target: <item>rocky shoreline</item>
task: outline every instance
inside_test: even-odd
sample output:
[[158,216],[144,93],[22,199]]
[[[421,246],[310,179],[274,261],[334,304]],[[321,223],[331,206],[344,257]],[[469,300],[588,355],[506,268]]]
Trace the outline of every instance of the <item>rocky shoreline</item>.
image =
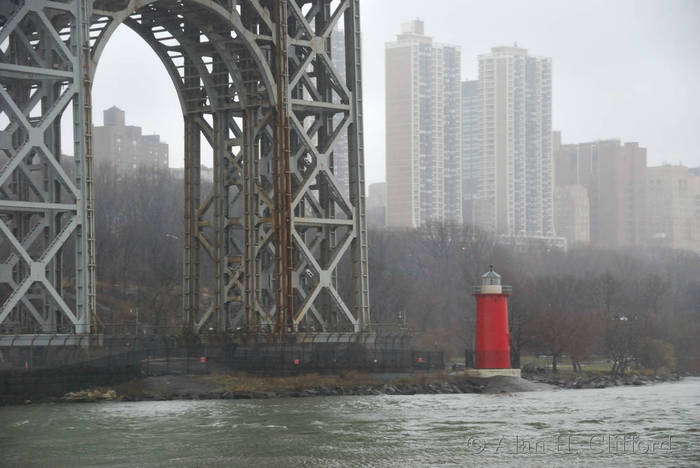
[[329,396],[407,395],[428,394],[505,393],[545,390],[553,388],[545,383],[534,383],[521,378],[509,377],[498,377],[425,383],[389,383],[368,385],[322,386],[299,389],[272,390],[266,391],[234,391],[216,390],[203,386],[201,381],[188,381],[188,376],[165,376],[144,378],[144,388],[137,392],[125,390],[119,386],[114,389],[94,389],[70,393],[53,400],[59,402],[131,401],[203,400],[218,399],[260,399]]
[[564,375],[556,375],[545,371],[523,372],[523,377],[533,382],[543,383],[566,389],[598,389],[616,386],[641,386],[649,384],[680,380],[684,376],[679,373],[671,373],[660,375],[655,375],[647,376],[639,374],[632,374],[620,376],[614,376],[609,374],[595,373],[586,373],[563,376]]
[[[146,377],[110,388],[96,388],[68,393],[59,398],[48,398],[43,401],[54,402],[149,401],[186,400],[295,398],[300,397],[331,396],[408,395],[433,394],[491,394],[549,390],[554,389],[585,389],[604,388],[614,386],[640,386],[655,383],[680,380],[683,376],[677,373],[655,376],[632,374],[624,376],[613,376],[605,374],[555,375],[548,372],[535,372],[523,373],[523,378],[512,377],[470,378],[463,378],[448,376],[442,381],[403,383],[384,383],[353,385],[324,385],[290,389],[270,389],[249,391],[237,390],[226,390],[198,376],[186,375],[174,375],[154,377]],[[27,399],[26,404],[33,403]]]

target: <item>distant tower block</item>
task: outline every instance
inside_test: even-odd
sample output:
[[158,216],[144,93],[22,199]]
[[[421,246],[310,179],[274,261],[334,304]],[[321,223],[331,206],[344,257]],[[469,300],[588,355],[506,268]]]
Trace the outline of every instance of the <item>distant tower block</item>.
[[473,287],[473,294],[477,302],[476,333],[474,359],[476,369],[511,369],[507,303],[507,299],[512,290],[510,286],[501,286],[501,276],[494,271],[494,267],[490,264],[490,270],[482,276],[482,285]]

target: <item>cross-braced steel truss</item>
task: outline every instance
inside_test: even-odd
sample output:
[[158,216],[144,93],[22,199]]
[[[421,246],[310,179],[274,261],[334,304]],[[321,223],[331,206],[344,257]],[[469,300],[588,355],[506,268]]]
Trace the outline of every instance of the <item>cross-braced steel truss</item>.
[[[0,2],[0,165],[0,253],[4,262],[0,266],[0,332],[89,333],[95,329],[95,291],[94,206],[92,182],[91,83],[102,51],[116,28],[124,24],[140,35],[158,55],[174,83],[183,113],[185,133],[185,185],[184,318],[196,332],[244,330],[250,333],[285,333],[301,331],[368,331],[369,312],[364,192],[359,0],[14,0]],[[61,165],[60,120],[67,105],[72,104],[75,164],[73,177]],[[345,29],[345,74],[338,72],[331,57],[331,36],[338,26]],[[215,180],[206,194],[200,181],[200,158],[204,144],[212,148]],[[336,159],[348,158],[350,190],[343,190],[333,171]],[[348,135],[348,155],[334,154],[334,145],[340,134]],[[70,252],[75,260],[63,259]]]

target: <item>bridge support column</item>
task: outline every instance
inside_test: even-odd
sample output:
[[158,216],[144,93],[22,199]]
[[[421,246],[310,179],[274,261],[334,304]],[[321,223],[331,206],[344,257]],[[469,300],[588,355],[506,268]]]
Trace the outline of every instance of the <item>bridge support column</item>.
[[[92,161],[91,104],[92,77],[106,44],[120,25],[126,25],[147,42],[168,72],[180,101],[185,127],[185,222],[183,290],[184,326],[191,330],[225,332],[238,327],[271,335],[311,331],[363,332],[369,328],[367,236],[365,224],[359,0],[241,0],[222,2],[187,0],[185,9],[179,2],[104,0],[32,0],[12,2],[0,0],[0,16],[5,19],[0,31],[0,109],[10,122],[0,129],[0,303],[0,333],[95,333],[96,314],[95,245]],[[61,164],[59,129],[62,112],[72,104],[75,175],[69,178]],[[215,166],[212,191],[201,194],[202,143],[211,146]],[[75,244],[75,284],[62,288],[73,276],[61,258],[62,247]],[[342,42],[333,46],[344,20],[345,60],[335,60],[342,52]],[[343,283],[339,271],[352,264],[352,287]],[[349,167],[349,191],[339,167]],[[340,141],[348,135],[348,150]]]
[[356,234],[351,245],[353,298],[354,313],[359,322],[355,326],[355,331],[370,331],[369,289],[367,245],[367,234],[365,212],[365,174],[363,124],[362,74],[361,61],[361,45],[359,0],[349,0],[349,7],[345,14],[345,51],[347,79],[347,84],[352,96],[351,101],[351,114],[353,118],[348,127],[348,156],[350,196],[351,203],[354,207],[354,227]]
[[214,157],[213,164],[213,203],[214,243],[213,247],[214,277],[213,314],[215,330],[219,332],[225,332],[228,327],[228,291],[227,287],[229,246],[227,235],[228,213],[228,194],[229,178],[227,172],[228,167],[229,151],[227,146],[230,112],[225,110],[219,110],[213,114],[213,153]]
[[200,131],[196,115],[189,114],[184,117],[185,147],[184,187],[185,191],[184,210],[185,224],[183,298],[185,321],[187,327],[194,329],[195,323],[199,316],[200,300],[199,290],[200,286],[199,276],[200,272],[200,248],[198,238],[199,229],[200,185]]
[[[0,43],[5,45],[0,56],[0,111],[7,120],[0,129],[0,271],[0,283],[6,284],[0,306],[0,333],[32,334],[60,331],[78,334],[94,333],[96,303],[94,213],[92,166],[90,28],[93,2],[76,0],[61,2],[35,0],[30,2],[0,2],[0,14],[4,19],[0,35]],[[64,111],[72,103],[75,175],[70,177],[61,163],[60,122]],[[64,292],[62,250],[73,242],[75,246],[74,299]]]

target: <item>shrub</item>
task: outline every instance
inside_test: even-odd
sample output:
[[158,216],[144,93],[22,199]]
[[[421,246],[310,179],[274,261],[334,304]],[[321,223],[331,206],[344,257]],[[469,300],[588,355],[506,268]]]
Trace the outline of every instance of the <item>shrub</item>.
[[656,374],[660,368],[666,368],[670,370],[675,370],[677,361],[673,345],[672,344],[659,339],[645,338],[641,347],[639,355],[640,364],[647,368],[652,369]]

